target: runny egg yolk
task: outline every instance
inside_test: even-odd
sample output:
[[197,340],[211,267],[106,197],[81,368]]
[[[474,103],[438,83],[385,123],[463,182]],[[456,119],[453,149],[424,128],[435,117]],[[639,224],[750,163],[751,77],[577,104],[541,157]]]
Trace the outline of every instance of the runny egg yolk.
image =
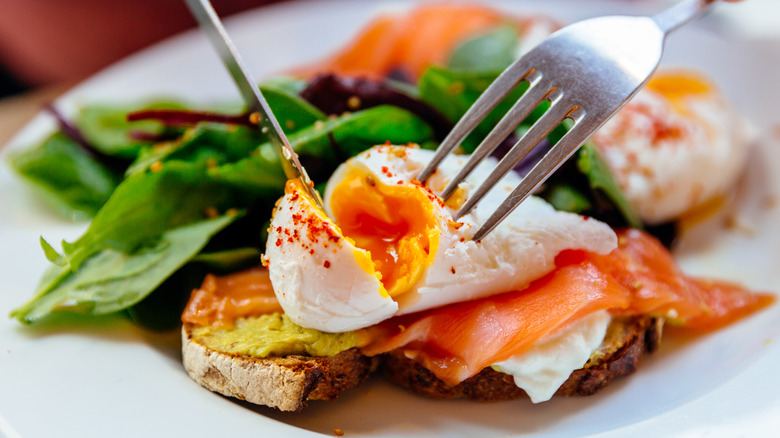
[[656,72],[647,83],[646,87],[666,97],[679,112],[684,113],[682,109],[682,101],[689,96],[707,94],[712,91],[712,86],[707,79],[696,73],[684,71],[673,71],[669,72]]
[[384,286],[390,296],[397,297],[411,288],[418,280],[432,260],[438,244],[438,228],[432,205],[434,201],[422,187],[406,184],[393,186],[380,183],[361,169],[352,169],[334,189],[329,200],[334,220],[348,238],[352,239],[357,247],[368,251]]
[[[316,242],[321,242],[326,249],[328,241],[338,242],[342,238],[350,242],[354,248],[355,242],[351,238],[345,235],[341,228],[328,217],[325,211],[320,208],[315,200],[304,187],[300,178],[287,180],[284,193],[292,195],[293,201],[299,200],[308,206],[307,211],[311,214],[305,215],[293,215],[293,227],[299,227],[304,228],[303,232],[307,233]],[[381,273],[377,271],[375,264],[367,250],[356,247],[352,256],[363,271],[377,276],[381,282]],[[379,294],[385,298],[389,295],[383,284],[380,284]],[[295,231],[287,238],[291,242],[295,240]],[[314,254],[314,248],[308,247],[310,254]],[[276,244],[278,246],[282,244],[283,240],[279,239]]]

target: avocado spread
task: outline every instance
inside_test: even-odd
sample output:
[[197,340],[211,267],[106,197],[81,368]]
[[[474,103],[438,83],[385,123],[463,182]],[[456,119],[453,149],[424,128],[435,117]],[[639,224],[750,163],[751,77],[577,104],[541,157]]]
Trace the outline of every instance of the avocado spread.
[[236,320],[232,328],[222,329],[206,326],[194,328],[193,333],[197,342],[212,350],[230,354],[258,357],[280,356],[298,354],[316,356],[332,356],[359,345],[359,337],[356,332],[334,333],[326,333],[313,329],[304,328],[293,323],[287,315],[278,312],[254,317],[241,318]]

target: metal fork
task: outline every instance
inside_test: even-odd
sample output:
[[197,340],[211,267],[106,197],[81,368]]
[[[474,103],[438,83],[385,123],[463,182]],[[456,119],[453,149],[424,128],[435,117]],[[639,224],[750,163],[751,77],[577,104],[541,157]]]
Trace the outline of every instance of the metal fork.
[[508,94],[521,82],[528,82],[528,89],[479,145],[466,164],[442,192],[441,197],[446,200],[479,163],[487,156],[543,101],[549,101],[551,105],[506,154],[486,180],[470,197],[455,215],[455,221],[470,211],[491,189],[504,176],[564,119],[572,120],[570,129],[534,166],[509,196],[472,237],[477,242],[491,231],[539,186],[601,126],[615,114],[647,81],[659,63],[662,54],[665,37],[672,31],[704,12],[715,0],[685,0],[652,17],[607,16],[577,22],[554,33],[535,48],[511,65],[493,82],[459,121],[438,148],[432,160],[417,177],[421,181],[427,180],[441,162],[479,123]]

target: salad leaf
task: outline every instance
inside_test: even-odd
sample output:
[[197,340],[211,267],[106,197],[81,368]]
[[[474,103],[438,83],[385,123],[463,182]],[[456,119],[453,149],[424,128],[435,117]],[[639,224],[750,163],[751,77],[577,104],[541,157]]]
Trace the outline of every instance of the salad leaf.
[[274,77],[271,77],[264,80],[260,83],[260,87],[264,94],[266,89],[271,89],[291,95],[298,95],[307,85],[305,80],[290,76],[278,76]]
[[319,120],[324,120],[327,116],[313,105],[289,90],[285,88],[280,88],[261,86],[260,88],[263,94],[285,133],[290,134],[310,125]]
[[[229,163],[209,170],[209,177],[215,181],[219,181],[255,196],[280,197],[287,179],[283,169],[280,165],[278,156],[270,145],[265,144],[248,157],[233,163]],[[311,174],[310,170],[307,166],[307,171]]]
[[213,166],[243,159],[264,142],[264,136],[256,129],[241,126],[212,123],[201,123],[186,131],[182,137],[173,141],[160,143],[143,151],[135,162],[128,169],[126,174],[130,175],[147,170],[156,163],[171,160],[175,160],[206,164]]
[[75,118],[76,124],[88,142],[103,153],[133,160],[138,154],[142,146],[151,144],[150,142],[134,140],[130,134],[135,130],[153,136],[160,135],[168,129],[164,124],[153,120],[128,122],[126,117],[128,113],[140,108],[175,109],[183,109],[184,105],[173,102],[150,102],[141,105],[127,106],[117,106],[101,104],[87,105],[80,108]]
[[68,265],[72,271],[77,271],[82,262],[100,250],[110,248],[129,253],[169,230],[203,218],[209,208],[223,211],[238,205],[233,193],[208,178],[206,165],[171,160],[158,170],[134,174],[125,179],[117,188],[108,201],[93,220],[85,234],[73,243],[63,242],[63,264]]
[[[497,77],[497,73],[471,72],[457,72],[438,67],[431,67],[424,72],[419,82],[420,98],[437,109],[453,122],[458,121],[484,91]],[[503,116],[527,89],[529,84],[522,82],[500,103],[495,107],[463,142],[461,146],[465,153],[471,153]],[[521,123],[521,127],[529,125],[539,118],[546,110],[549,105],[540,105]]]
[[382,105],[390,105],[407,110],[419,117],[433,128],[438,139],[443,139],[453,126],[450,121],[430,105],[420,100],[416,91],[409,93],[408,88],[417,89],[409,85],[402,89],[395,83],[364,78],[343,77],[332,74],[325,74],[315,77],[306,88],[300,92],[300,96],[327,114],[341,115],[346,112],[352,112]]
[[[133,173],[147,168],[153,163],[167,159],[178,159],[188,161],[197,161],[208,160],[212,166],[242,159],[264,142],[264,135],[252,128],[243,126],[208,123],[202,123],[185,133],[179,140],[158,145],[143,152],[137,161],[129,168],[128,173]],[[262,91],[284,131],[288,135],[325,118],[323,113],[301,98],[283,89],[261,87]]]
[[[310,176],[316,182],[328,177],[342,161],[374,145],[389,142],[396,144],[421,143],[432,138],[433,133],[430,127],[420,119],[407,111],[393,106],[378,106],[365,110],[348,114],[319,123],[293,134],[289,138],[290,142]],[[210,178],[227,183],[242,190],[256,195],[274,196],[278,197],[283,189],[286,178],[278,161],[278,157],[270,144],[264,144],[248,158],[208,170]]]
[[[53,288],[45,288],[31,301],[12,312],[11,316],[29,324],[53,312],[66,311],[98,315],[115,312],[136,304],[148,295],[169,276],[197,254],[215,233],[224,228],[236,218],[236,213],[215,218],[195,222],[164,232],[156,242],[130,253],[110,248],[104,248],[85,260],[79,270],[68,274]],[[44,278],[62,277],[62,266],[54,264]]]
[[297,147],[296,152],[303,156],[308,156],[326,157],[330,154],[338,155],[338,163],[367,149],[372,146],[389,142],[393,144],[420,143],[433,138],[433,133],[431,127],[418,117],[406,110],[397,107],[386,105],[382,105],[365,110],[345,115],[324,122],[320,125],[315,125],[292,136]]
[[[156,162],[172,159],[207,162],[211,165],[217,165],[242,159],[264,142],[264,135],[257,130],[250,127],[217,123],[200,123],[188,130],[177,140],[157,144],[150,148],[143,149],[138,158],[127,170],[128,175],[147,169]],[[261,87],[263,93],[284,131],[288,135],[325,118],[324,114],[312,105],[301,98],[284,90]]]
[[564,184],[553,184],[547,191],[545,198],[556,210],[578,213],[586,211],[592,207],[592,205],[587,196],[570,185]]
[[518,46],[518,33],[514,26],[506,24],[468,40],[463,43],[455,49],[451,56],[447,68],[456,71],[485,72],[500,73],[515,60]]
[[161,284],[155,288],[154,292],[150,294],[137,303],[126,309],[126,313],[134,323],[149,330],[160,331],[174,330],[180,327],[182,313],[188,302],[192,291],[200,286],[208,272],[205,265],[195,262],[189,262],[176,271]]
[[[99,314],[123,309],[135,304],[200,251],[212,235],[227,225],[233,218],[214,228],[198,227],[210,211],[222,211],[249,206],[259,194],[248,195],[211,178],[207,170],[221,163],[243,159],[262,142],[263,136],[259,131],[244,127],[202,124],[187,132],[179,141],[162,144],[139,159],[93,220],[85,234],[74,242],[62,242],[62,255],[42,240],[45,256],[54,263],[43,277],[35,299],[15,312],[14,316],[28,323],[64,306],[71,310]],[[272,91],[275,101],[286,104],[292,120],[308,123],[323,116],[300,99]],[[227,250],[218,256],[211,255],[211,263],[234,264],[247,261],[254,253]],[[178,238],[183,235],[189,237],[187,246]],[[279,169],[278,158],[273,156],[273,165]],[[190,234],[199,232],[202,239],[195,238]]]
[[224,272],[228,272],[259,265],[261,261],[262,252],[259,249],[251,247],[243,247],[228,250],[198,254],[192,261],[205,264],[212,270],[216,270]]
[[107,200],[121,179],[99,163],[86,151],[72,139],[61,133],[55,133],[37,147],[18,152],[11,157],[10,164],[19,174],[36,187],[40,188],[44,198],[54,205],[61,212],[70,217],[81,218],[93,216]]
[[586,143],[579,149],[577,157],[577,167],[587,178],[591,188],[594,192],[608,199],[620,213],[629,225],[636,228],[642,228],[643,224],[637,213],[633,209],[616,183],[608,166],[595,146],[591,143]]

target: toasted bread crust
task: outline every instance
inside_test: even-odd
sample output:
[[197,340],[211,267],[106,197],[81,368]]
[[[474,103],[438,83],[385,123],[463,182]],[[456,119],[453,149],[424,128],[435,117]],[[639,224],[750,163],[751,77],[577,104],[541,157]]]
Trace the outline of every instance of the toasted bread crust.
[[600,356],[591,358],[581,369],[575,370],[555,394],[562,395],[592,395],[605,387],[615,378],[630,375],[636,371],[644,354],[654,352],[660,345],[663,323],[662,319],[643,316],[624,320],[619,320],[611,324],[607,335],[599,350]]
[[[308,400],[334,400],[341,391],[359,385],[376,367],[380,360],[384,375],[391,381],[426,397],[442,399],[467,398],[477,401],[498,401],[525,397],[525,392],[515,385],[512,376],[488,368],[455,386],[447,385],[419,363],[405,357],[402,350],[398,350],[373,358],[363,356],[357,347],[331,357],[288,356],[264,359],[218,352],[201,345],[192,334],[192,325],[185,324],[182,330],[184,367],[192,378],[207,389],[253,403],[277,408],[284,411],[297,411],[303,408]],[[613,320],[601,345],[582,368],[573,372],[566,382],[557,390],[556,395],[591,395],[603,388],[614,379],[635,372],[645,352],[653,352],[660,343],[663,320],[642,316]]]
[[[640,316],[628,319],[618,319],[611,323],[606,337],[599,349],[581,369],[575,371],[555,394],[560,395],[591,395],[603,388],[615,378],[628,375],[635,372],[644,353],[654,351],[660,342],[662,321],[645,316]],[[381,367],[385,375],[389,380],[418,394],[431,398],[443,399],[456,398],[467,398],[477,401],[501,401],[525,396],[525,392],[516,386],[512,376],[487,368],[476,375],[454,386],[446,384],[418,362],[407,358],[400,349],[383,355]]]
[[182,329],[182,342],[183,364],[191,378],[206,388],[213,391],[253,403],[277,408],[283,411],[296,411],[305,406],[308,400],[334,400],[341,391],[358,385],[375,369],[378,359],[365,357],[355,348],[343,352],[332,357],[312,357],[293,355],[289,356],[263,359],[246,356],[240,356],[214,351],[200,344],[192,334],[192,326],[186,323]]

